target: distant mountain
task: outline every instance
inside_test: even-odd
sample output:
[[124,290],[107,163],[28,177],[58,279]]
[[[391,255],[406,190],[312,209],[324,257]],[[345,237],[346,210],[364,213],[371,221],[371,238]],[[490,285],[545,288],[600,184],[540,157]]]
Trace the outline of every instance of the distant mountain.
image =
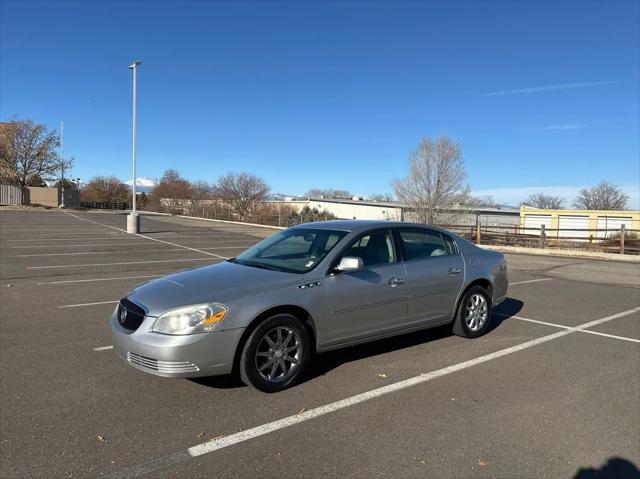
[[[145,177],[137,177],[136,180],[136,192],[143,192],[147,193],[151,191],[158,184],[157,180],[152,179]],[[132,180],[128,180],[124,182],[128,185],[132,185]]]

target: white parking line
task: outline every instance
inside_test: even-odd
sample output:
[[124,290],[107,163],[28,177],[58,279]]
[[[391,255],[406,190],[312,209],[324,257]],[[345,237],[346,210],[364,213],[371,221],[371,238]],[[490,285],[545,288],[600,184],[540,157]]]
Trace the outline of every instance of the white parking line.
[[158,458],[139,465],[100,477],[113,479],[137,477],[147,473],[234,445],[252,439],[331,413],[395,392],[433,380],[465,369],[533,347],[573,333],[579,330],[590,327],[628,315],[640,310],[639,307],[583,324],[570,330],[565,330],[535,339],[463,362],[401,381],[303,412],[221,438],[196,445],[170,455]]
[[85,255],[108,254],[118,254],[116,255],[135,253],[165,252],[174,252],[178,251],[185,252],[182,248],[166,248],[162,249],[140,250],[132,250],[122,251],[118,250],[112,251],[101,251],[79,252],[57,253],[26,254],[22,255],[17,255],[17,257],[33,257],[56,256],[70,256]]
[[509,286],[517,285],[522,284],[532,283],[536,282],[549,281],[553,279],[554,278],[540,278],[542,279],[537,279],[522,281],[517,282],[509,283]]
[[604,333],[583,329],[578,327],[574,327],[553,323],[516,316],[500,313],[494,313],[495,315],[508,318],[511,317],[518,320],[554,327],[562,329],[574,331],[606,337],[616,339],[627,341],[631,342],[640,343],[640,340],[633,338],[626,337]]
[[[218,255],[194,248],[158,239],[154,238],[141,234],[136,234],[136,236],[158,242],[198,252],[208,255],[216,257],[222,259],[227,259],[226,257]],[[68,215],[81,220],[100,225],[126,233],[126,230],[109,225],[104,224],[75,215],[66,212],[64,213]]]
[[197,261],[211,261],[207,258],[188,258],[186,259],[155,260],[124,262],[100,263],[85,264],[73,265],[58,265],[36,266],[26,267],[25,269],[31,270],[32,269],[46,269],[65,268],[88,267],[110,266],[121,265],[146,264],[157,263],[182,262]]
[[159,277],[165,275],[159,275],[143,275],[135,276],[119,277],[101,278],[97,278],[74,280],[67,280],[47,282],[42,282],[36,283],[39,285],[48,285],[65,284],[78,283],[95,282],[117,280],[139,279],[146,278],[152,278]]
[[72,308],[90,306],[108,304],[113,304],[119,302],[115,300],[111,301],[94,302],[88,303],[82,303],[78,304],[64,305],[58,306],[58,309]]
[[[41,239],[10,239],[5,241],[10,242],[36,242],[57,241],[72,241],[78,238],[43,238]],[[125,240],[130,239],[129,237],[122,235],[124,236],[111,235],[113,236],[96,237],[92,237],[89,239],[94,240],[101,239],[116,240],[120,239]]]
[[101,351],[113,349],[113,345],[108,345],[110,346],[106,346],[93,348],[93,351]]
[[108,243],[86,244],[76,244],[54,245],[39,245],[17,246],[12,246],[11,249],[42,248],[57,248],[80,247],[85,247],[108,246],[135,245],[144,246],[142,247],[151,246],[146,243],[139,241],[126,242],[124,241],[119,243]]

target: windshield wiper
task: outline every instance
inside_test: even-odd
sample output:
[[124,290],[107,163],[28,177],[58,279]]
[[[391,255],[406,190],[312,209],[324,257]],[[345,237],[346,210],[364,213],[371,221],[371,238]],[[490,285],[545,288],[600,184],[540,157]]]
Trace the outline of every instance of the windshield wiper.
[[248,266],[253,267],[270,270],[272,271],[276,271],[283,272],[280,268],[273,266],[267,264],[254,262],[246,261],[241,261],[241,262],[236,260],[235,262],[239,264]]

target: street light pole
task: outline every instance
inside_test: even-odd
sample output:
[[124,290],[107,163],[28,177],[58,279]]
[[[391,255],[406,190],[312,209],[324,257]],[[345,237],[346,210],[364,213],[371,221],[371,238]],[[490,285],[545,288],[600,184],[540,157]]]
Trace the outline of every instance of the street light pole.
[[142,62],[138,61],[134,61],[128,68],[132,70],[133,78],[133,101],[132,124],[132,205],[132,210],[127,219],[127,232],[131,234],[138,234],[140,225],[139,218],[136,207],[136,125],[137,103],[137,68]]
[[64,129],[63,122],[60,122],[60,143],[61,165],[61,179],[60,183],[61,189],[61,202],[58,208],[66,208],[65,203],[64,192],[65,194],[64,187]]

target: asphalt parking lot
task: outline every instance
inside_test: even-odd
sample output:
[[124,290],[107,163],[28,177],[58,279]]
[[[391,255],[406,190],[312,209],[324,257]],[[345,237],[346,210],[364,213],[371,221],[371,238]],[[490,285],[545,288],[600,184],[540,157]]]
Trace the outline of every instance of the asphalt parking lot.
[[301,385],[271,396],[255,391],[228,377],[188,380],[156,378],[125,366],[110,350],[109,318],[117,300],[131,287],[153,277],[230,258],[274,231],[250,226],[151,216],[142,217],[142,236],[126,235],[126,216],[108,213],[2,210],[0,214],[0,390],[1,394],[0,477],[324,477],[563,478],[638,477],[640,462],[640,264],[509,254],[510,298],[494,311],[495,329],[481,339],[469,340],[451,335],[445,327],[318,355]]

